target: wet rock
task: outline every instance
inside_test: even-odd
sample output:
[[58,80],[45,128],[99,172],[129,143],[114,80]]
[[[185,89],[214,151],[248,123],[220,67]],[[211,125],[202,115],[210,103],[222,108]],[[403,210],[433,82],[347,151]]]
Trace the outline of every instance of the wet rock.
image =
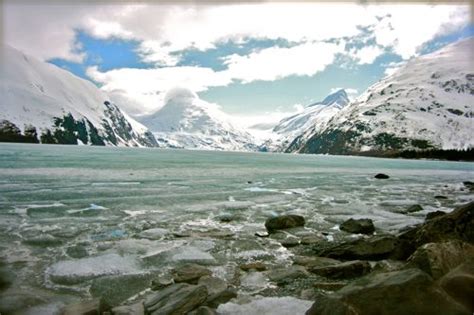
[[128,305],[124,305],[116,307],[115,307],[111,310],[113,315],[145,315],[145,311],[144,307],[143,302],[139,302],[139,303]]
[[317,315],[378,314],[392,315],[407,314],[451,314],[468,315],[469,311],[457,303],[434,283],[431,277],[419,269],[408,269],[401,271],[370,274],[349,284],[336,292],[332,294],[320,297],[306,313],[308,315]]
[[430,212],[426,214],[425,221],[431,220],[438,217],[442,216],[446,214],[446,212],[442,211],[433,211],[435,212]]
[[14,314],[21,310],[28,309],[36,305],[43,304],[48,302],[47,298],[35,292],[31,292],[32,290],[25,291],[23,290],[9,290],[0,294],[0,314]]
[[194,284],[198,283],[199,279],[204,276],[208,276],[212,275],[212,272],[206,268],[196,264],[186,264],[174,269],[172,272],[174,282],[179,283],[184,282]]
[[300,241],[299,238],[293,236],[289,236],[279,241],[280,243],[283,247],[288,248],[294,247],[300,245]]
[[327,278],[336,279],[345,279],[359,277],[364,275],[370,272],[371,268],[370,264],[366,261],[349,261],[343,263],[321,267],[312,267],[308,268],[309,271],[316,274]]
[[315,282],[312,284],[314,288],[327,291],[336,291],[347,285],[347,282],[341,282],[337,281],[339,282]]
[[110,308],[100,299],[94,299],[92,300],[87,300],[68,305],[62,310],[62,315],[100,315],[104,312]]
[[401,270],[404,266],[406,262],[394,260],[382,260],[377,262],[376,262],[372,269],[372,272],[389,272]]
[[351,233],[358,234],[372,234],[375,230],[375,228],[371,219],[352,219],[352,218],[340,224],[340,230]]
[[389,176],[383,173],[379,173],[375,175],[374,178],[379,179],[388,179],[389,177]]
[[209,296],[216,295],[220,294],[221,293],[227,289],[227,283],[223,280],[219,278],[210,276],[204,276],[199,279],[198,283],[199,285],[203,285],[207,288],[208,294]]
[[152,280],[151,285],[152,290],[159,290],[170,285],[174,283],[174,280],[172,275],[170,274],[163,274],[165,275],[161,275]]
[[431,243],[425,244],[418,248],[412,256],[408,260],[406,267],[411,268],[415,267],[419,268],[427,273],[435,279],[437,279],[463,263],[470,260],[474,262],[474,246],[464,242],[455,240],[441,243]]
[[301,237],[301,244],[303,245],[307,245],[316,244],[320,242],[325,240],[324,237],[314,234],[316,235],[309,235]]
[[267,269],[266,265],[262,262],[256,261],[258,262],[252,262],[244,264],[242,264],[239,266],[241,270],[246,271],[254,270],[259,271],[264,271]]
[[270,270],[267,274],[269,279],[274,282],[280,285],[286,284],[293,281],[295,279],[308,277],[309,273],[303,266],[293,265],[286,268],[282,268]]
[[72,258],[83,258],[88,256],[88,252],[86,248],[84,246],[80,245],[73,245],[75,246],[71,246],[66,249],[66,254]]
[[455,300],[459,303],[463,305],[472,313],[474,313],[474,262],[470,261],[459,266],[451,271],[440,279],[439,283],[442,288]]
[[269,233],[265,232],[257,232],[256,231],[255,236],[263,238],[268,237],[269,237]]
[[199,307],[193,311],[188,313],[187,315],[217,315],[216,311],[213,309],[209,307],[205,306],[201,306]]
[[206,287],[201,285],[192,285],[181,283],[174,284],[158,292],[147,297],[144,304],[146,313],[153,315],[185,314],[195,309],[203,303],[204,303],[208,295]]
[[392,256],[398,256],[398,252],[400,243],[396,237],[392,236],[375,236],[368,239],[361,239],[346,243],[339,244],[327,249],[323,249],[319,256],[345,260],[379,260],[388,258]]
[[338,260],[324,257],[310,256],[294,256],[293,259],[293,263],[297,265],[300,265],[308,267],[306,268],[313,267],[319,267],[337,264],[341,262]]
[[211,265],[216,264],[216,259],[209,253],[195,246],[185,245],[186,246],[174,247],[164,251],[161,251],[155,254],[151,254],[143,257],[144,262],[151,265],[161,265],[166,262],[171,263],[192,263],[204,265]]
[[469,191],[474,191],[474,182],[470,181],[464,181],[463,184],[465,187],[469,189]]
[[145,230],[138,234],[139,237],[142,238],[153,240],[159,240],[164,238],[170,232],[166,229],[160,228],[153,228],[151,229]]
[[414,204],[416,205],[412,205],[406,209],[403,213],[411,213],[418,212],[423,210],[423,207],[420,205],[418,204]]
[[58,246],[62,244],[61,240],[49,234],[41,234],[41,235],[29,237],[25,239],[24,240],[23,242],[28,245],[45,247],[54,246]]
[[106,304],[111,305],[117,305],[129,298],[150,287],[153,276],[152,274],[129,274],[123,275],[102,277],[94,280],[93,281],[89,291],[92,296],[97,298],[101,297]]
[[280,215],[282,216],[273,217],[266,220],[265,225],[265,226],[269,233],[272,233],[278,230],[279,230],[303,226],[305,225],[305,221],[304,217],[297,215]]
[[219,305],[224,304],[228,302],[232,299],[237,297],[237,292],[233,289],[229,289],[229,288],[219,293],[208,296],[207,301],[206,299],[205,305],[214,309],[218,308]]
[[441,195],[438,195],[434,196],[434,198],[440,200],[444,200],[448,199],[448,197]]

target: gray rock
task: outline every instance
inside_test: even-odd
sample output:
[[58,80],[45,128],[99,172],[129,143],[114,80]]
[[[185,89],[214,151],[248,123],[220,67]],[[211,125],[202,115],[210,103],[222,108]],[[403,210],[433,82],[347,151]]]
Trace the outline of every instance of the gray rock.
[[86,248],[84,246],[80,245],[73,245],[75,246],[71,246],[66,249],[66,254],[71,257],[74,258],[83,258],[88,256],[88,252]]
[[199,279],[198,284],[200,285],[204,285],[207,289],[209,297],[210,296],[222,293],[224,291],[228,288],[227,283],[223,280],[219,278],[210,276],[204,276]]
[[62,315],[100,315],[104,312],[110,308],[100,299],[94,299],[92,300],[87,300],[68,305],[62,310]]
[[153,228],[151,229],[145,230],[138,234],[139,237],[142,238],[153,240],[159,240],[164,238],[169,232],[168,230],[160,228]]
[[375,228],[371,219],[352,219],[352,218],[340,224],[340,230],[351,233],[358,234],[372,234],[375,230]]
[[267,274],[269,279],[274,282],[275,282],[279,285],[287,284],[287,283],[291,282],[295,279],[307,277],[309,274],[305,268],[297,265],[293,265],[286,268],[282,268],[270,270]]
[[282,216],[273,217],[266,220],[265,225],[265,226],[269,233],[276,232],[274,231],[285,229],[297,227],[305,225],[305,221],[304,217],[297,215],[280,215]]
[[353,282],[332,294],[320,297],[306,313],[308,315],[352,315],[356,314],[373,315],[380,314],[389,315],[412,314],[438,314],[465,315],[470,314],[469,311],[456,302],[434,283],[431,277],[419,269],[408,269],[400,271],[370,274]]
[[14,314],[21,310],[28,309],[32,307],[40,304],[44,304],[48,302],[48,298],[37,293],[39,292],[31,290],[29,287],[28,290],[29,291],[16,289],[12,290],[11,289],[1,293],[0,296],[0,314]]
[[441,243],[431,243],[425,244],[418,248],[412,256],[408,260],[406,268],[419,268],[427,273],[435,279],[438,279],[456,267],[470,260],[474,262],[474,246],[464,242],[455,240]]
[[145,309],[147,314],[158,315],[185,314],[195,309],[206,301],[208,295],[206,287],[202,285],[192,285],[181,283],[174,284],[148,297],[145,301]]
[[228,288],[220,293],[208,296],[207,300],[206,301],[204,305],[212,308],[217,309],[220,304],[224,304],[231,300],[232,299],[237,297],[237,292],[233,289]]
[[350,261],[346,262],[333,265],[320,267],[314,267],[308,268],[309,271],[318,275],[333,279],[345,279],[359,277],[364,275],[370,272],[371,268],[370,264],[366,261]]
[[311,256],[294,256],[293,259],[294,264],[300,265],[308,267],[319,267],[337,264],[341,262],[338,260],[325,257]]
[[472,313],[474,313],[474,261],[470,261],[463,264],[454,269],[444,276],[439,280],[440,286],[454,299],[459,303],[463,305]]
[[128,305],[124,305],[116,307],[111,310],[113,315],[144,315],[145,313],[143,302],[139,302],[139,303]]
[[205,306],[201,306],[199,307],[193,311],[188,313],[187,315],[217,315],[217,312],[213,309],[209,307]]
[[423,210],[423,207],[421,205],[417,204],[413,205],[412,205],[405,210],[404,213],[411,213],[418,212]]
[[254,262],[243,264],[242,264],[239,266],[241,270],[246,271],[254,270],[259,271],[264,271],[268,268],[267,267],[263,262],[257,261],[258,262]]
[[166,274],[158,276],[152,280],[151,284],[152,290],[159,290],[174,283],[174,280],[172,275],[170,274]]
[[45,247],[54,246],[58,246],[62,244],[61,240],[49,234],[41,234],[39,235],[26,238],[23,242],[26,244],[36,246]]
[[208,276],[212,275],[212,272],[206,268],[196,264],[186,264],[176,268],[172,272],[174,282],[179,283],[184,282],[192,284],[196,284],[200,278],[204,276]]

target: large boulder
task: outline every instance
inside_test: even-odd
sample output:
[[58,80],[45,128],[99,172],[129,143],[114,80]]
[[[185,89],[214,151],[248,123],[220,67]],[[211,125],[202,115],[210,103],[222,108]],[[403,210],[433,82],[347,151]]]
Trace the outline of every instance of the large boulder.
[[372,220],[370,219],[352,219],[352,218],[340,224],[340,230],[350,233],[359,234],[372,234],[375,230],[375,228]]
[[202,285],[192,285],[181,283],[174,284],[158,292],[147,297],[144,304],[146,312],[146,314],[157,315],[185,314],[195,309],[203,303],[205,302],[208,295],[206,287]]
[[204,276],[209,276],[213,273],[208,269],[199,265],[195,264],[186,264],[176,268],[172,271],[174,282],[178,283],[183,282],[194,284],[198,282],[200,278]]
[[142,302],[138,302],[138,303],[127,305],[123,305],[116,307],[115,307],[111,310],[113,315],[145,315],[145,311],[144,306]]
[[472,313],[474,313],[474,263],[470,261],[459,266],[451,271],[440,279],[439,282],[440,286],[454,299],[464,306]]
[[110,308],[100,299],[93,299],[91,300],[86,300],[78,302],[68,305],[62,309],[62,315],[100,315],[104,312]]
[[326,277],[326,278],[339,279],[353,278],[362,276],[370,272],[371,268],[370,264],[366,261],[358,261],[350,261],[342,263],[326,266],[317,267],[313,267],[309,268],[309,271],[318,275]]
[[424,271],[430,275],[435,279],[438,279],[464,262],[472,261],[474,265],[474,246],[468,243],[454,240],[455,241],[451,241],[440,243],[431,243],[425,244],[418,248],[412,256],[408,260],[407,267],[416,267]]
[[285,268],[274,269],[268,272],[268,278],[272,281],[280,285],[286,284],[292,282],[296,279],[301,278],[306,278],[309,274],[303,266],[293,265]]
[[267,219],[265,223],[265,226],[269,233],[276,232],[274,231],[285,229],[298,227],[303,226],[305,225],[305,221],[304,217],[297,215],[280,215],[282,216],[278,216]]
[[468,309],[459,304],[434,283],[429,275],[418,269],[408,269],[401,271],[370,274],[353,282],[336,292],[319,298],[305,314],[310,315],[357,315],[361,314],[368,315],[376,315],[380,314],[389,315],[412,314],[437,314],[464,315],[471,314]]

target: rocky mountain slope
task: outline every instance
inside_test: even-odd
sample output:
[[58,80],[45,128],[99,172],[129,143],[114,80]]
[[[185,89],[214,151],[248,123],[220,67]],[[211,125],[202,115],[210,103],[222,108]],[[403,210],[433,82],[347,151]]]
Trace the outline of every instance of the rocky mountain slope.
[[54,65],[40,61],[33,57],[28,56],[9,46],[3,45],[0,49],[0,141],[18,142],[103,145],[124,146],[156,146],[157,144],[152,134],[142,125],[131,118],[114,104],[108,101],[108,97],[93,84],[70,73]]
[[419,57],[411,61],[391,75],[383,79],[369,88],[365,93],[330,119],[325,127],[310,134],[302,134],[295,138],[287,149],[288,152],[337,154],[395,152],[410,150],[439,149],[444,150],[464,150],[474,147],[474,65],[474,39],[470,38],[447,46],[439,51]]
[[217,105],[206,102],[202,100],[194,93],[188,90],[181,88],[176,88],[168,92],[165,98],[165,105],[158,111],[148,116],[141,118],[140,121],[152,131],[156,138],[160,147],[195,149],[228,150],[236,150],[253,151],[257,149],[254,138],[248,133],[233,126],[229,121],[227,116],[219,109]]

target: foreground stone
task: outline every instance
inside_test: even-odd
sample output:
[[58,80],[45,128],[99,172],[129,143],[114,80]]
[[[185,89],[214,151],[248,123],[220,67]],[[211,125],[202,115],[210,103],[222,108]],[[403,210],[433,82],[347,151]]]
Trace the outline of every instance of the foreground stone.
[[297,215],[280,215],[282,216],[273,217],[266,220],[265,225],[265,226],[269,233],[276,232],[274,231],[285,229],[298,227],[303,226],[305,225],[305,221],[304,217]]
[[431,220],[438,217],[442,216],[446,214],[446,212],[442,211],[435,211],[427,213],[425,219],[426,221]]
[[112,309],[112,314],[115,315],[144,315],[145,311],[144,306],[142,302],[139,302],[139,303],[128,305],[119,306]]
[[182,283],[174,284],[148,297],[145,301],[144,305],[147,314],[160,315],[185,314],[193,310],[202,304],[206,299],[208,295],[206,287],[201,285],[190,285]]
[[471,313],[474,313],[474,262],[470,261],[459,266],[440,279],[440,286],[453,298],[461,304],[465,306]]
[[469,310],[459,304],[436,285],[430,276],[418,269],[406,269],[408,270],[385,273],[371,274],[355,281],[336,292],[318,299],[306,313],[308,315],[355,315],[359,314],[370,315],[382,314],[387,315],[414,314],[438,314],[465,315],[470,314]]
[[104,312],[108,310],[108,306],[100,299],[95,299],[91,300],[83,301],[66,306],[62,311],[61,315],[100,315]]
[[333,279],[343,279],[359,277],[364,275],[370,272],[371,268],[370,264],[366,261],[349,261],[342,263],[328,266],[320,267],[313,267],[309,268],[309,271],[318,275]]
[[213,275],[211,271],[199,265],[195,264],[186,264],[174,269],[172,272],[174,282],[179,283],[184,282],[192,284],[196,284],[200,278],[204,276],[208,276]]
[[305,268],[297,265],[293,265],[286,268],[281,268],[272,270],[268,272],[268,278],[272,281],[280,285],[286,284],[296,279],[301,278],[306,278],[309,274]]
[[408,260],[407,267],[415,267],[419,268],[427,273],[435,279],[438,279],[453,269],[465,262],[471,260],[474,264],[474,246],[461,241],[447,241],[449,242],[437,243],[428,243],[418,248],[415,252]]
[[358,234],[372,234],[375,230],[375,228],[372,220],[370,219],[352,219],[352,218],[340,224],[340,230],[351,233]]

